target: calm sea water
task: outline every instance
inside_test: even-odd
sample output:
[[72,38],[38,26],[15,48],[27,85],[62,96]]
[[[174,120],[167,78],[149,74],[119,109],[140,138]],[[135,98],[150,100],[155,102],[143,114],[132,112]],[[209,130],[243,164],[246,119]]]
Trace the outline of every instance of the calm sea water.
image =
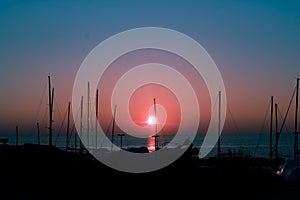
[[[233,153],[241,153],[252,156],[259,157],[269,157],[269,134],[222,134],[221,137],[221,149],[222,153],[227,153],[230,151]],[[292,159],[293,153],[294,138],[292,134],[281,134],[279,141],[279,155],[288,159]],[[149,150],[153,149],[154,145],[154,138],[135,138],[131,136],[125,135],[122,139],[122,143],[123,147],[130,147],[147,146]],[[20,135],[18,141],[20,145],[26,143],[31,143],[38,144],[38,139],[36,135]],[[53,144],[60,148],[66,148],[66,135],[57,135],[53,134]],[[173,137],[172,135],[161,135],[159,138],[159,145],[162,146],[168,143]],[[16,135],[8,135],[0,134],[0,138],[7,137],[9,140],[8,144],[12,145],[16,144]],[[193,142],[194,146],[199,147],[201,146],[205,135],[197,135]],[[49,140],[49,135],[40,135],[40,144],[48,145]],[[207,156],[210,157],[217,156],[217,145],[215,145],[212,150]],[[75,139],[73,134],[69,139],[69,147],[75,147]],[[114,137],[114,144],[120,146],[121,138],[116,135]],[[91,138],[90,148],[95,148],[96,145]],[[79,148],[79,139],[80,138],[76,137],[76,147]],[[97,147],[101,147],[101,141],[97,142]],[[271,142],[275,145],[275,140]]]

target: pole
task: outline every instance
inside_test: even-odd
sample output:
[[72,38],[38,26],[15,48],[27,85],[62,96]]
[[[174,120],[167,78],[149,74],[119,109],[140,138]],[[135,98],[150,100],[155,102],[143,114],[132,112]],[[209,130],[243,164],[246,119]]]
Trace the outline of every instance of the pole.
[[49,146],[52,146],[52,110],[53,102],[51,92],[51,83],[50,76],[48,76],[48,81],[49,91],[48,89],[49,95]]
[[98,127],[97,129],[98,121],[98,88],[96,91],[96,113],[95,128],[95,141],[96,139],[95,144],[97,150],[97,139],[98,141],[97,135],[98,129],[97,131]]
[[299,92],[299,78],[297,78],[296,91],[296,100],[295,104],[296,102],[295,113],[295,121],[294,132],[295,136],[294,147],[294,159],[297,160],[298,160],[298,133],[299,135],[298,128],[298,124],[297,126],[298,118],[298,110],[299,104],[298,106],[299,102],[298,104],[299,98],[298,100]]
[[270,127],[270,142],[269,140],[270,144],[270,148],[269,155],[271,160],[272,158],[273,153],[272,146],[272,136],[273,132],[272,134],[273,130],[273,109],[274,105],[273,107],[274,102],[273,99],[274,99],[272,95],[271,98],[271,112]]
[[220,138],[220,130],[221,124],[220,126],[221,116],[221,91],[219,91],[219,106],[218,121],[218,158],[220,158],[221,154]]
[[299,135],[298,128],[298,115],[299,99],[299,78],[297,78],[296,89],[296,101],[295,105],[296,103],[295,110],[295,125],[294,132],[295,136],[294,153],[294,159],[296,160],[297,166],[297,171],[296,169],[297,175],[297,183],[299,186],[299,169],[298,156],[299,152],[298,145],[298,133]]
[[89,148],[89,131],[90,115],[90,82],[88,82],[88,89],[87,104],[87,148]]
[[112,151],[114,141],[114,137],[115,125],[116,109],[117,106],[115,104],[114,111],[113,122],[112,129],[112,133],[111,137],[112,143],[111,149]]
[[82,138],[83,126],[83,121],[82,123],[83,117],[83,95],[81,98],[80,116],[80,153],[82,153],[83,147],[81,139]]
[[68,119],[67,124],[67,129],[66,144],[66,148],[68,151],[69,139],[69,131],[70,117],[70,101],[68,104],[68,117],[67,121]]
[[154,106],[155,120],[155,135],[157,135],[157,121],[156,108],[156,100],[154,97],[153,101],[154,99]]
[[157,124],[158,122],[156,112],[156,100],[154,97],[153,101],[154,103],[154,107],[155,121],[155,135],[153,136],[154,138],[155,143],[154,141],[155,144],[155,152],[158,148],[158,139],[159,135],[157,133]]
[[278,111],[278,106],[279,105],[275,104],[275,132],[276,136],[275,134],[276,139],[275,144],[275,157],[277,160],[278,156],[278,143],[279,139],[278,124],[278,113],[277,115]]

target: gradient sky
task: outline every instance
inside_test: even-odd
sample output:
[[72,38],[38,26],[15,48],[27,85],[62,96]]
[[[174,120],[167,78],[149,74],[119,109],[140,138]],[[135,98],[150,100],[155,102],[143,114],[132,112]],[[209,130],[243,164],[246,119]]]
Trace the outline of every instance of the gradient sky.
[[[16,125],[20,125],[20,131],[30,130],[47,109],[47,101],[41,100],[47,84],[47,76],[51,75],[55,91],[56,100],[61,110],[56,110],[56,115],[60,112],[63,117],[67,107],[67,102],[71,100],[73,83],[76,73],[84,59],[91,50],[102,41],[115,34],[133,28],[150,26],[170,28],[181,32],[193,38],[203,46],[214,60],[220,71],[223,78],[227,93],[228,107],[233,117],[227,116],[224,132],[235,132],[234,123],[238,126],[240,133],[259,133],[262,125],[271,95],[274,95],[275,101],[279,103],[279,110],[284,114],[295,84],[295,79],[300,76],[300,1],[277,1],[273,0],[245,1],[200,1],[116,1],[112,0],[102,1],[0,1],[0,123],[0,133],[13,133]],[[291,113],[295,110],[293,106]]]

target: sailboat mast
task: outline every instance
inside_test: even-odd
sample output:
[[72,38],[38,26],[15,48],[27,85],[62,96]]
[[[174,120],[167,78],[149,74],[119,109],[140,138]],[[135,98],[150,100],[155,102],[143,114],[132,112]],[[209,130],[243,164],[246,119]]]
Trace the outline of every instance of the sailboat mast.
[[295,104],[296,102],[295,113],[295,121],[294,132],[295,136],[294,147],[294,159],[297,160],[298,160],[299,149],[298,148],[298,133],[299,135],[298,128],[298,115],[299,99],[299,78],[297,78],[296,91],[296,100]]
[[154,97],[153,101],[154,103],[154,107],[155,121],[155,135],[153,136],[154,138],[155,143],[154,141],[155,144],[155,151],[158,150],[158,139],[159,135],[157,133],[157,125],[158,123],[156,111],[156,100]]
[[157,121],[156,108],[156,100],[154,97],[153,102],[154,100],[154,106],[155,120],[155,135],[157,135]]
[[97,150],[97,139],[98,141],[97,135],[98,129],[97,131],[98,126],[97,128],[98,118],[98,88],[96,91],[96,101],[95,99],[96,103],[96,112],[95,127],[95,146]]
[[53,104],[52,95],[54,94],[51,94],[51,80],[49,75],[48,77],[48,81],[49,91],[48,89],[49,95],[49,146],[52,146],[52,120],[53,122],[52,118],[52,114]]
[[278,124],[278,104],[275,104],[275,157],[277,160],[278,156],[278,143],[279,139]]
[[273,101],[274,97],[272,95],[271,98],[271,112],[270,127],[270,142],[269,140],[270,144],[270,149],[269,153],[270,159],[272,159],[273,149],[272,151],[273,146],[272,148],[272,142],[273,126],[273,109],[274,99]]
[[80,113],[80,153],[82,153],[83,145],[82,146],[82,141],[81,137],[82,139],[83,129],[83,95],[81,98]]
[[70,117],[70,101],[68,104],[68,114],[67,125],[67,129],[66,144],[66,148],[68,151],[69,139],[69,131]]
[[218,158],[220,158],[221,152],[220,139],[220,137],[221,133],[220,135],[221,125],[220,123],[221,119],[221,91],[219,91],[219,104],[218,119]]
[[112,151],[114,140],[114,134],[115,128],[115,124],[116,110],[117,106],[115,104],[114,111],[113,121],[112,130],[111,136],[112,144],[111,149]]
[[90,82],[88,82],[88,87],[87,102],[87,148],[89,148],[89,131],[90,115]]

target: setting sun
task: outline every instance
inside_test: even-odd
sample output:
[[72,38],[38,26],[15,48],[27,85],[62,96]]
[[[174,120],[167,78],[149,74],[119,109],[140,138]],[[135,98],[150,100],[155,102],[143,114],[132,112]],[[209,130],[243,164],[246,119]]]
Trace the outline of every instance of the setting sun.
[[157,120],[155,116],[149,116],[147,122],[149,125],[153,125],[156,124]]

